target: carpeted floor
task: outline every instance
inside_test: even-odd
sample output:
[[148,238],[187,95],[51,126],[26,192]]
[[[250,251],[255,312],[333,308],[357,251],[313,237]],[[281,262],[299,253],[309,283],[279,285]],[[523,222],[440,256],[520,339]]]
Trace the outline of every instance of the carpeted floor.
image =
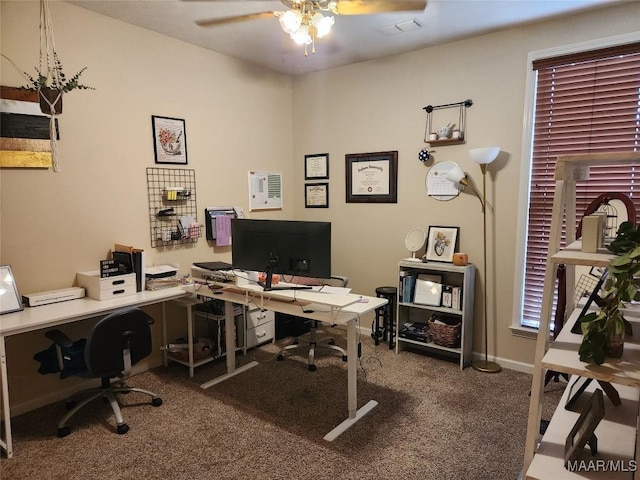
[[[198,385],[224,372],[224,359],[197,368],[193,380],[184,366],[174,364],[135,376],[128,383],[158,392],[165,403],[156,409],[140,394],[122,395],[123,414],[131,429],[125,436],[113,433],[114,420],[108,405],[98,401],[71,419],[72,434],[62,439],[56,437],[56,423],[65,411],[62,403],[44,407],[13,419],[14,458],[0,460],[0,478],[16,480],[47,479],[306,479],[515,480],[521,468],[529,403],[530,375],[507,370],[497,374],[485,374],[468,368],[460,372],[458,364],[407,351],[397,355],[383,344],[375,348],[370,338],[362,336],[363,352],[358,373],[359,406],[374,398],[380,405],[332,443],[321,438],[347,416],[346,387],[346,365],[338,356],[317,358],[318,371],[309,373],[304,356],[288,357],[282,362],[275,361],[276,345],[268,344],[238,358],[239,365],[256,358],[261,365],[205,391]],[[551,383],[546,389],[544,418],[548,417],[560,397],[565,383]],[[344,336],[338,333],[337,342],[344,345]]]

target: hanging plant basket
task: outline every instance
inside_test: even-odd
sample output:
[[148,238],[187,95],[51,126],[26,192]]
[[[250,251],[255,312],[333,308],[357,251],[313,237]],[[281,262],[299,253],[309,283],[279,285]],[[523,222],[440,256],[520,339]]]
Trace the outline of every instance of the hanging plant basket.
[[[63,95],[61,90],[50,88],[44,87],[39,90],[39,98],[40,108],[43,113],[48,115],[55,114],[61,114],[63,105],[62,100]],[[51,111],[53,106],[53,112]]]

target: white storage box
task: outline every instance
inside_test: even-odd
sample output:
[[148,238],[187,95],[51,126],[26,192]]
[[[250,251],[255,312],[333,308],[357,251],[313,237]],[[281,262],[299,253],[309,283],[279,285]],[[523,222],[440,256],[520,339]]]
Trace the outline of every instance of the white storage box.
[[247,348],[251,348],[255,346],[266,342],[273,341],[275,333],[275,314],[271,311],[262,311],[258,309],[248,311],[247,320]]
[[136,294],[136,277],[134,273],[101,278],[98,270],[94,271],[84,272],[77,272],[78,286],[84,288],[88,297],[98,300],[106,300]]

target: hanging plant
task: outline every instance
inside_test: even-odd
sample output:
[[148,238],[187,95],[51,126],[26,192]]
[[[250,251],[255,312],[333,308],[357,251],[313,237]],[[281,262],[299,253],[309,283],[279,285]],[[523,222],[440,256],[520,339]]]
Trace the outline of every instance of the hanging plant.
[[62,113],[62,94],[67,93],[75,89],[84,90],[95,88],[79,83],[80,77],[87,67],[82,68],[68,80],[63,70],[63,64],[54,50],[53,55],[53,65],[47,66],[45,71],[42,67],[34,67],[37,76],[33,76],[26,72],[24,74],[30,82],[19,88],[39,92],[41,110],[47,114],[58,114]]

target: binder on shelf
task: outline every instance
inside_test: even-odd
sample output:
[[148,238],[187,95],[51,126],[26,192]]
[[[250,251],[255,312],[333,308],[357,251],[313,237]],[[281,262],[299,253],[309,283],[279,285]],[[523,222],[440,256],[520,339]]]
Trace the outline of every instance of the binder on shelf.
[[112,255],[113,259],[119,261],[128,271],[121,273],[135,273],[136,277],[136,291],[141,293],[145,288],[145,257],[144,250],[121,244],[114,244]]
[[[218,240],[217,245],[226,245],[230,244],[230,220],[237,217],[236,210],[230,206],[226,206],[222,207],[205,207],[205,216],[206,236],[207,240]],[[219,238],[220,234],[223,234],[224,238]],[[227,236],[227,227],[228,227],[229,234]]]
[[401,282],[401,293],[402,291],[401,299],[403,303],[411,303],[413,298],[417,273],[413,272],[404,272],[407,274],[402,277]]

